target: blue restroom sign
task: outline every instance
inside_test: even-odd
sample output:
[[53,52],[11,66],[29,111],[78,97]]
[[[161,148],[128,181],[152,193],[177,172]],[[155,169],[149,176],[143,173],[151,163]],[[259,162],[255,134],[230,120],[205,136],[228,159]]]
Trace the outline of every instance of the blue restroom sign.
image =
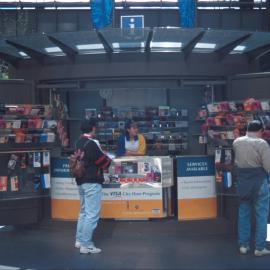
[[121,16],[121,28],[127,29],[144,28],[144,16],[142,15],[134,15],[132,16]]

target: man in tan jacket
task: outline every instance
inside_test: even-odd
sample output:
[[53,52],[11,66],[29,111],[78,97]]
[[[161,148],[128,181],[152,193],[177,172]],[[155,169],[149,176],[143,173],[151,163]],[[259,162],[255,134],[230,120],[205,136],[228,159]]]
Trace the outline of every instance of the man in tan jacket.
[[238,187],[238,193],[240,200],[238,219],[238,239],[240,250],[240,254],[247,254],[250,248],[251,220],[252,209],[255,208],[256,221],[255,256],[260,256],[269,255],[270,251],[266,247],[267,227],[267,223],[269,211],[269,200],[268,173],[270,170],[270,148],[267,142],[262,139],[263,126],[260,121],[254,120],[248,124],[247,135],[234,140],[233,147],[235,155],[235,162],[236,168],[235,170]]

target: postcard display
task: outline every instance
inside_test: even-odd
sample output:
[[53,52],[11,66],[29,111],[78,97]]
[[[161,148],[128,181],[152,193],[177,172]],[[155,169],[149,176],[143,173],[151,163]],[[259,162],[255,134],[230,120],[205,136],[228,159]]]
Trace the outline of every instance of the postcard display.
[[[41,217],[41,203],[40,198],[49,197],[50,181],[50,150],[55,144],[56,137],[55,130],[57,126],[57,122],[51,118],[53,111],[51,105],[15,104],[0,104],[0,203],[0,218],[1,224],[9,224],[35,222]],[[17,217],[21,214],[21,218]]]
[[[118,158],[114,160],[107,173],[105,173],[105,180],[103,184],[101,218],[128,219],[137,219],[160,218],[166,217],[172,214],[171,199],[171,188],[173,184],[173,165],[172,158],[166,156],[162,157],[136,157]],[[53,159],[52,164],[52,218],[63,219],[71,219],[76,220],[79,212],[79,200],[78,189],[74,179],[70,175],[68,167],[68,160],[64,158],[60,159]]]
[[36,150],[34,151],[24,151],[4,152],[0,152],[0,200],[5,201],[17,199],[35,198],[47,194],[48,196],[48,190],[51,186],[50,179],[50,151]]

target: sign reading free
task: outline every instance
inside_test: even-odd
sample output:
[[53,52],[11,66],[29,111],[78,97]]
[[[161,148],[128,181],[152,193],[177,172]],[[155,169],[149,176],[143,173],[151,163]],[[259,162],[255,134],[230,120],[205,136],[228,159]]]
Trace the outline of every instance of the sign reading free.
[[194,157],[190,156],[184,157],[177,157],[177,173],[178,195],[178,215],[179,219],[196,219],[211,218],[216,217],[217,211],[216,199],[215,178],[215,174],[214,157],[208,156],[198,156]]

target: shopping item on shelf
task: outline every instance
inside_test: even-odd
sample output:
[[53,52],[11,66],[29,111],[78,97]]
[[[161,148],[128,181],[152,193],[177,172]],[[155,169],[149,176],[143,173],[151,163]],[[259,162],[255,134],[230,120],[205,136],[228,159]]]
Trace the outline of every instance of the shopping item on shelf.
[[10,178],[10,182],[11,190],[12,192],[16,192],[19,191],[19,181],[18,176],[11,176]]
[[0,192],[5,192],[7,191],[8,181],[8,177],[6,176],[0,176]]

